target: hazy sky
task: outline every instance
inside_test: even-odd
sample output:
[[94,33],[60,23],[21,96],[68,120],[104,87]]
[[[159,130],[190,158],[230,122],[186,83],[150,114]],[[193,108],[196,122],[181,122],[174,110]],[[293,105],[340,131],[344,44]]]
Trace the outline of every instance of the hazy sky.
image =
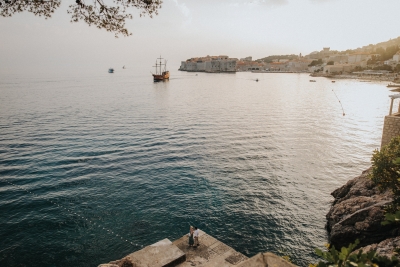
[[274,54],[307,54],[326,46],[336,50],[343,50],[388,40],[400,36],[399,18],[400,0],[215,0],[165,0],[158,16],[152,18],[139,18],[134,10],[134,19],[129,21],[127,27],[134,35],[117,39],[111,33],[91,27],[83,23],[70,23],[70,18],[66,11],[68,6],[73,0],[65,1],[51,19],[46,20],[26,12],[17,14],[10,18],[0,17],[0,73],[22,71],[94,68],[103,68],[122,66],[142,66],[148,70],[159,54],[163,55],[175,69],[179,66],[181,60],[196,56],[225,54],[237,58],[251,56],[255,59]]

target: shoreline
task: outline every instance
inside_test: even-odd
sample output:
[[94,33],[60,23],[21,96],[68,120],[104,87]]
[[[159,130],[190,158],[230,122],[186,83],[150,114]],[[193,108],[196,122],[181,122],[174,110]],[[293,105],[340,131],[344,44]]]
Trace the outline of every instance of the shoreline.
[[351,79],[360,80],[361,82],[365,82],[376,81],[383,82],[394,83],[400,87],[400,81],[399,77],[395,76],[381,76],[363,75],[343,74],[338,75],[334,75],[316,74],[313,73],[309,75],[312,77],[323,77],[333,79]]

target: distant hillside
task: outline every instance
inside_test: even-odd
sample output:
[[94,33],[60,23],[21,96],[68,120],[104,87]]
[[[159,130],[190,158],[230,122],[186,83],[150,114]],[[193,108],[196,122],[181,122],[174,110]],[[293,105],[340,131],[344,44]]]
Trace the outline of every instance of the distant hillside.
[[[398,38],[391,39],[387,41],[375,44],[371,44],[361,47],[354,49],[350,49],[343,51],[335,51],[331,50],[332,52],[336,52],[343,55],[348,54],[361,53],[380,54],[380,60],[385,60],[389,59],[399,50],[400,44],[400,37],[396,37]],[[270,63],[274,61],[282,59],[286,59],[291,60],[299,58],[300,56],[292,54],[293,55],[274,55],[255,60],[258,62]]]
[[[394,39],[390,39],[389,41],[381,42],[377,44],[371,44],[361,47],[354,49],[350,49],[343,51],[339,52],[342,54],[350,54],[360,52],[362,52],[374,54],[381,54],[382,56],[382,60],[384,60],[388,59],[394,54],[393,51],[398,50],[398,49],[400,45],[400,37],[398,37]],[[387,55],[384,54],[387,52]]]
[[261,62],[270,63],[274,61],[278,61],[282,59],[286,59],[291,60],[297,59],[300,57],[297,55],[292,54],[290,55],[274,55],[259,59],[256,60],[257,62]]

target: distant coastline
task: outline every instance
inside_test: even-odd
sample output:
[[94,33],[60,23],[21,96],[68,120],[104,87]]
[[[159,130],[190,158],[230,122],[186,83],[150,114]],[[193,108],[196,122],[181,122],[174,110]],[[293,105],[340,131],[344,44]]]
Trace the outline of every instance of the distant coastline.
[[398,85],[400,88],[400,79],[399,75],[391,73],[386,73],[374,72],[373,74],[366,72],[362,73],[340,74],[333,74],[315,73],[310,74],[310,76],[315,77],[323,77],[333,79],[358,79],[364,81],[362,82],[374,81],[378,81],[392,83],[399,83]]
[[182,62],[179,71],[218,73],[232,73],[245,71],[249,72],[264,73],[310,73],[316,77],[328,77],[355,79],[359,78],[373,80],[395,82],[400,74],[400,37],[394,39],[374,45],[373,44],[352,50],[341,51],[331,50],[330,47],[325,47],[320,51],[316,51],[304,56],[300,53],[299,55],[274,55],[255,60],[250,56],[243,58],[232,58],[226,55],[193,57]]

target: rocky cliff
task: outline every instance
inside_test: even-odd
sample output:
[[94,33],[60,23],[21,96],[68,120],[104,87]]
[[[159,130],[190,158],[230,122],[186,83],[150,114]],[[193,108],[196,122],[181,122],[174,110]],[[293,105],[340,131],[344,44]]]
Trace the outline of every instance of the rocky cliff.
[[326,227],[329,233],[330,243],[338,249],[353,242],[359,238],[361,247],[369,245],[368,249],[379,247],[381,251],[393,251],[394,249],[385,250],[384,245],[398,243],[398,238],[394,242],[391,238],[400,236],[399,226],[391,225],[382,226],[381,223],[384,218],[384,206],[388,204],[392,201],[392,195],[391,191],[380,192],[368,177],[371,169],[368,169],[359,176],[349,181],[343,186],[331,193],[334,198],[333,204],[330,210],[326,216],[327,220]]

